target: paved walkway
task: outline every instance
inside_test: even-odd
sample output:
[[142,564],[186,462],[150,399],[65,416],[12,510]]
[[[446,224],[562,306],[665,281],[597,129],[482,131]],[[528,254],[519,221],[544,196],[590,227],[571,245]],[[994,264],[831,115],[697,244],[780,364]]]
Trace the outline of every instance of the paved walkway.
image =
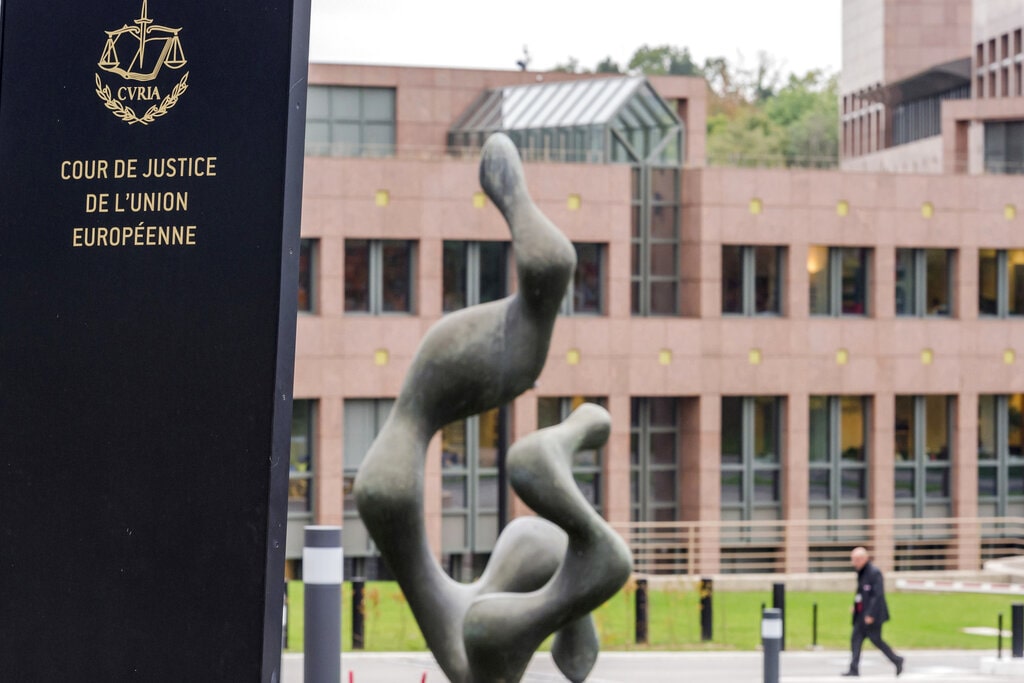
[[[759,683],[763,676],[763,660],[760,652],[735,652],[635,653],[612,652],[602,653],[588,683]],[[1023,666],[998,674],[984,673],[986,661],[994,659],[995,651],[910,651],[903,652],[907,661],[900,683],[1010,683],[1024,680],[1024,660],[1016,660]],[[342,658],[342,683],[422,683],[424,674],[426,683],[447,683],[447,679],[427,653],[345,653]],[[780,665],[781,683],[838,683],[851,680],[838,675],[848,666],[848,652],[835,651],[799,651],[782,653]],[[863,655],[860,681],[894,681],[894,668],[878,652],[869,649]],[[534,659],[522,683],[563,683],[566,679],[559,674],[548,653],[540,653]],[[285,654],[284,658],[282,683],[303,683],[302,655]]]

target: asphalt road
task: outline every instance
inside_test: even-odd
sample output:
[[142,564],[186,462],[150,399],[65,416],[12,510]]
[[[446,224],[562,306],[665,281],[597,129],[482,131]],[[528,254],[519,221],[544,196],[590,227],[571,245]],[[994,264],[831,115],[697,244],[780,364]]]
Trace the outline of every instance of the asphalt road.
[[[763,660],[760,652],[682,653],[613,653],[602,653],[587,683],[759,683],[763,676]],[[911,651],[904,652],[906,663],[900,683],[1010,683],[1024,680],[1024,660],[1018,660],[1023,667],[1002,675],[983,673],[983,658],[994,658],[996,652],[974,651]],[[427,653],[345,653],[342,658],[342,683],[424,683],[442,683],[447,683],[447,679]],[[782,653],[780,663],[781,683],[836,683],[852,680],[838,675],[848,667],[848,652],[832,651],[798,651]],[[895,681],[893,666],[875,650],[866,649],[862,659],[860,681]],[[564,683],[565,679],[557,670],[547,653],[540,653],[534,659],[522,683]],[[302,655],[284,655],[282,683],[303,683]]]

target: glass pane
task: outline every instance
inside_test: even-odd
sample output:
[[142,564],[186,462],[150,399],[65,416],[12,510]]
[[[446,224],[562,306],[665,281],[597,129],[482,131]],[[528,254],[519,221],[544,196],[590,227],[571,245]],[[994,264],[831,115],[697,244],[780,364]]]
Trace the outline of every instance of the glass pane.
[[938,315],[947,316],[951,314],[952,304],[950,300],[951,288],[950,251],[942,249],[927,249],[925,253],[927,267],[926,271],[927,293],[927,311],[929,315]]
[[841,499],[845,501],[866,499],[866,471],[862,469],[846,469],[844,468],[841,473]]
[[755,503],[778,502],[780,498],[779,493],[780,489],[779,485],[780,477],[780,473],[776,470],[754,470],[754,485],[753,500]]
[[466,295],[466,242],[445,241],[443,245],[443,312],[451,312],[467,306]]
[[755,260],[755,287],[755,313],[779,313],[781,297],[780,248],[760,246],[754,248]]
[[672,398],[659,397],[647,399],[650,413],[650,425],[656,427],[675,427],[677,423],[677,407],[676,400]]
[[577,451],[573,456],[573,467],[600,467],[600,450],[592,449]]
[[721,450],[722,464],[742,464],[742,434],[743,430],[742,407],[742,397],[723,397],[721,403]]
[[991,460],[997,458],[996,445],[996,415],[997,397],[993,395],[980,395],[978,399],[978,460]]
[[382,242],[382,268],[383,272],[382,293],[382,310],[386,312],[410,312],[412,304],[412,243],[408,241],[389,241]]
[[311,479],[305,478],[297,479],[293,478],[289,480],[288,497],[288,513],[308,513],[312,511],[312,504],[310,492]]
[[807,264],[809,279],[810,314],[815,315],[826,315],[830,313],[829,298],[829,248],[824,246],[810,246],[808,252]]
[[290,473],[303,473],[311,471],[312,462],[311,458],[312,450],[312,416],[311,401],[307,399],[298,399],[293,401],[290,449]]
[[467,463],[466,458],[466,420],[461,420],[442,427],[442,468],[457,467],[465,467]]
[[867,310],[867,250],[856,248],[841,248],[842,270],[841,295],[841,310],[843,314],[865,314]]
[[824,396],[811,396],[809,400],[810,413],[809,426],[810,437],[809,448],[809,461],[814,462],[829,462],[829,423],[828,398]]
[[592,505],[596,507],[600,505],[599,491],[600,475],[596,473],[575,473],[574,477],[578,487],[586,499]]
[[363,96],[363,116],[366,120],[381,121],[395,121],[395,91],[387,88],[363,88],[362,92]]
[[1022,413],[1024,413],[1024,394],[1013,394],[1007,397],[1008,450],[1008,459],[1012,462],[1024,459],[1024,433],[1022,433]]
[[507,295],[507,245],[503,242],[481,242],[479,247],[480,259],[480,292],[479,303],[484,303],[501,299]]
[[674,203],[677,201],[679,185],[679,172],[677,169],[653,168],[650,171],[651,192],[652,201],[656,203]]
[[574,278],[573,301],[573,312],[580,313],[601,314],[603,310],[603,304],[602,245],[591,243],[579,243],[575,245],[577,256],[577,266]]
[[915,279],[915,249],[896,249],[895,278],[895,311],[897,315],[912,315],[916,314]]
[[813,502],[816,501],[831,501],[831,473],[828,469],[812,468],[809,473],[809,500]]
[[467,507],[466,484],[466,480],[464,476],[447,476],[442,478],[442,509],[463,509]]
[[993,249],[980,249],[979,254],[979,313],[993,315],[998,314],[998,264],[997,251]]
[[723,470],[721,473],[721,502],[723,505],[732,504],[739,504],[743,502],[742,472],[736,471],[729,471]]
[[495,408],[478,416],[479,426],[479,467],[484,468],[496,468],[498,464],[498,457],[502,443],[501,434],[501,408]]
[[915,495],[915,471],[911,468],[897,468],[895,471],[895,498],[900,499],[913,499]]
[[928,467],[926,470],[926,490],[925,494],[926,498],[949,498],[950,471],[948,467]]
[[1007,277],[1008,297],[1007,310],[1010,315],[1024,315],[1024,250],[1008,250],[1007,255]]
[[722,313],[743,313],[743,247],[724,245],[722,249]]
[[677,248],[675,244],[658,243],[650,245],[650,272],[652,276],[672,277],[676,275],[677,261]]
[[309,312],[313,310],[313,266],[314,240],[304,239],[300,243],[298,296],[297,307],[299,311]]
[[677,491],[675,471],[656,471],[649,473],[649,478],[652,503],[675,503]]
[[674,206],[654,206],[651,211],[650,231],[652,239],[661,240],[676,240],[678,232],[677,228],[678,224],[678,208]]
[[914,441],[915,425],[914,402],[912,396],[896,396],[895,403],[895,460],[907,462],[915,459],[915,446]]
[[925,397],[926,449],[926,459],[930,461],[946,461],[950,460],[949,445],[949,430],[948,413],[949,401],[947,397],[942,395],[930,395]]
[[671,432],[658,432],[650,434],[650,456],[649,460],[652,464],[659,465],[676,465],[676,444],[675,433]]
[[1007,470],[1008,473],[1007,492],[1009,496],[1024,496],[1024,466],[1010,466]]
[[307,119],[327,119],[329,116],[329,88],[325,86],[318,86],[310,85],[307,90]]
[[496,510],[498,506],[498,481],[496,476],[481,476],[478,480],[478,507],[480,511],[492,510]]
[[390,124],[385,124],[365,123],[362,128],[362,148],[366,156],[388,156],[392,154],[394,145],[394,127]]
[[779,419],[778,400],[774,397],[755,397],[754,402],[754,457],[756,461],[767,462],[778,462],[779,457],[778,448],[778,423]]
[[540,397],[538,400],[538,428],[542,429],[548,427],[555,425],[561,422],[561,416],[559,408],[560,401],[558,398]]
[[674,281],[670,282],[655,282],[650,285],[650,314],[655,315],[675,315],[677,311],[676,298],[676,293],[677,283]]
[[978,468],[978,493],[979,497],[996,497],[998,494],[998,471],[996,467],[988,466]]
[[865,440],[866,436],[864,408],[865,402],[863,398],[854,396],[844,396],[839,398],[840,410],[840,454],[843,461],[864,462],[865,458]]
[[350,513],[354,513],[358,514],[358,510],[354,493],[355,474],[343,476],[343,512]]
[[631,313],[635,315],[641,314],[641,291],[640,282],[634,280],[631,284]]
[[345,240],[345,311],[354,311],[369,312],[370,308],[369,285],[369,240]]
[[338,120],[344,119],[357,121],[361,118],[360,107],[360,89],[351,87],[336,87],[329,87],[330,97],[331,115],[333,119]]

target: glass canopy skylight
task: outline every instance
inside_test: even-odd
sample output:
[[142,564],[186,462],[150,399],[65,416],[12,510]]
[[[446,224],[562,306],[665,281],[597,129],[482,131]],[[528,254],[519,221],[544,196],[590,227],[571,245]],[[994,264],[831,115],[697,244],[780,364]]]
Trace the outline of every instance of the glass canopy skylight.
[[684,158],[682,123],[671,107],[660,98],[645,78],[621,76],[506,87],[487,91],[456,121],[449,133],[449,146],[453,151],[478,149],[490,133],[503,131],[515,142],[524,159],[590,163],[606,163],[613,162],[681,166]]

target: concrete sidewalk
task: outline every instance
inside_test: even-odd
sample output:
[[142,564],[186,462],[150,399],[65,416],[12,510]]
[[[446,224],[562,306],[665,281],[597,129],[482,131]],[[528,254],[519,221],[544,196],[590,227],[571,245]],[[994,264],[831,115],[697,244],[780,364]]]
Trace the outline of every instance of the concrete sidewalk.
[[[763,679],[763,662],[761,652],[643,652],[603,652],[587,683],[755,683]],[[1024,660],[1010,661],[1006,652],[998,675],[988,664],[995,663],[995,651],[909,651],[902,652],[906,658],[905,670],[899,681],[914,683],[1010,683],[1024,680]],[[447,683],[447,679],[428,653],[345,653],[342,658],[342,683],[360,683],[421,683],[425,674],[426,683]],[[852,680],[838,675],[848,667],[849,652],[833,650],[784,652],[780,658],[781,683],[836,683]],[[877,652],[869,649],[862,658],[860,680],[895,681],[893,666]],[[538,653],[524,678],[523,683],[558,683],[566,680],[557,670],[548,653]],[[282,683],[303,683],[302,655],[285,654],[284,658]]]

